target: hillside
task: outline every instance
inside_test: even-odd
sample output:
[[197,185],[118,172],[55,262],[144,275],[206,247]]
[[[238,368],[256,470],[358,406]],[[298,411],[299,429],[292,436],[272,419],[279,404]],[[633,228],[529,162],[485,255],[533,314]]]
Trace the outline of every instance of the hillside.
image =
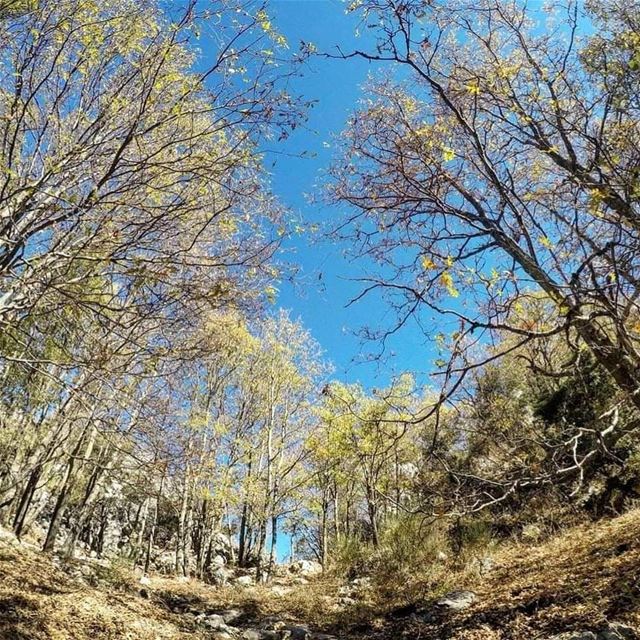
[[[435,613],[429,609],[410,617],[406,628],[423,637],[449,638],[459,640],[508,640],[522,638],[555,638],[555,634],[570,632],[566,639],[590,640],[617,623],[629,626],[626,638],[636,638],[640,627],[640,511],[636,510],[616,519],[569,530],[539,546],[515,545],[504,551],[496,559],[496,565],[482,581],[470,586],[477,595],[477,602],[455,615],[445,612]],[[602,635],[603,640],[614,639],[616,635]]]
[[[192,638],[227,640],[238,637],[247,640],[325,638],[429,638],[464,640],[505,640],[521,638],[595,640],[632,640],[640,637],[640,509],[616,519],[569,530],[539,546],[509,545],[496,554],[493,568],[481,579],[451,575],[452,584],[459,578],[462,592],[445,600],[429,599],[403,606],[381,606],[364,588],[358,597],[357,584],[341,585],[335,580],[318,578],[307,581],[282,575],[272,585],[216,588],[198,582],[155,576],[144,583],[126,569],[89,560],[67,563],[44,555],[4,534],[0,541],[0,636],[3,640],[124,639],[150,640]],[[473,600],[470,606],[456,610],[457,604]],[[350,598],[343,595],[351,588]]]
[[342,640],[640,640],[640,0],[332,0],[0,0],[0,638],[23,640]]

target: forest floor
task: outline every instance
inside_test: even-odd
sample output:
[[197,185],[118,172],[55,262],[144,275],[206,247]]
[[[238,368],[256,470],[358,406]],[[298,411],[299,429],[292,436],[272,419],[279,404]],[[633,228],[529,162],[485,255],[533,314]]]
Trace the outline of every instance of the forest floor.
[[[473,603],[457,611],[426,597],[417,602],[376,602],[375,597],[344,597],[345,585],[335,580],[319,578],[304,585],[287,584],[286,578],[271,586],[214,588],[195,581],[153,576],[147,586],[123,566],[104,566],[92,561],[64,563],[19,543],[8,534],[0,535],[0,639],[5,640],[170,640],[186,638],[227,640],[237,636],[246,640],[323,638],[453,640],[548,640],[561,633],[581,631],[583,635],[568,635],[563,638],[640,640],[640,509],[615,519],[571,529],[537,546],[511,543],[496,553],[493,567],[485,576],[472,579],[468,573],[460,576],[459,588],[474,592]],[[231,634],[214,626],[219,614],[233,618]],[[618,635],[611,635],[617,623]]]

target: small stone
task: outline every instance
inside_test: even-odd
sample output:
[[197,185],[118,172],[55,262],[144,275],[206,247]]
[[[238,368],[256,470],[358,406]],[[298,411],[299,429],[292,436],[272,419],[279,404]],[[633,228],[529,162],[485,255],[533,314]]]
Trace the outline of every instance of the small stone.
[[371,587],[371,579],[368,577],[360,577],[360,578],[353,579],[352,584],[358,588],[367,589]]
[[291,573],[298,574],[304,577],[311,577],[319,575],[324,571],[320,563],[307,560],[300,560],[290,565],[289,570]]
[[225,567],[214,565],[211,569],[208,576],[208,581],[218,586],[226,586],[231,578],[233,577],[233,571]]
[[203,621],[204,625],[214,630],[219,630],[226,631],[226,622],[223,616],[216,614],[212,614],[206,616]]
[[241,635],[242,640],[278,640],[278,635],[276,632],[264,630],[252,629],[248,629],[243,632],[242,637]]
[[477,599],[476,594],[470,591],[463,591],[452,592],[446,595],[437,602],[438,606],[444,607],[456,611],[465,609],[472,605]]
[[218,612],[220,616],[222,616],[226,624],[230,624],[236,621],[243,616],[243,612],[237,609],[229,609],[227,610],[223,610]]
[[633,628],[624,624],[615,622],[608,625],[606,629],[597,635],[598,640],[635,640],[639,637]]
[[309,629],[303,626],[289,626],[285,628],[290,632],[290,636],[291,640],[309,640],[311,636]]
[[490,572],[495,566],[495,562],[490,556],[484,556],[480,561],[480,573],[484,575],[485,574]]

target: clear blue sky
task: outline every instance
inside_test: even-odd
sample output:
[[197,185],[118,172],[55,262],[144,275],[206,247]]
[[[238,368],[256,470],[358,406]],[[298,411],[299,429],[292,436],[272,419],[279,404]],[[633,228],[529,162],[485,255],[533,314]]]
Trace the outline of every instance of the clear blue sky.
[[[346,309],[347,302],[360,291],[360,285],[349,280],[365,274],[365,265],[347,261],[343,256],[344,247],[334,246],[307,233],[288,243],[287,258],[301,266],[294,285],[282,282],[278,303],[300,317],[336,367],[334,377],[346,381],[360,381],[368,387],[384,386],[395,373],[411,370],[420,376],[431,369],[435,355],[419,331],[409,326],[391,341],[387,350],[397,355],[382,362],[357,363],[363,355],[376,349],[378,345],[364,344],[355,332],[364,325],[380,326],[393,320],[379,297],[370,297]],[[270,157],[274,192],[308,225],[315,223],[324,224],[338,218],[343,211],[309,202],[308,195],[318,192],[323,173],[336,155],[334,138],[340,134],[350,113],[355,109],[368,75],[384,72],[381,66],[357,60],[343,61],[317,57],[313,59],[293,85],[292,91],[318,103],[311,111],[306,127],[300,128],[278,149],[281,153]],[[355,35],[356,23],[352,16],[345,14],[346,4],[340,0],[274,0],[270,6],[272,24],[287,38],[292,50],[297,49],[301,40],[314,43],[321,52],[334,52],[337,44],[347,51],[363,44]],[[314,157],[299,158],[303,151]]]
[[[298,264],[299,270],[294,281],[281,283],[277,305],[289,309],[294,317],[300,317],[336,368],[332,378],[350,382],[359,381],[368,388],[385,386],[396,373],[412,371],[422,383],[428,383],[427,373],[433,369],[434,351],[415,327],[408,326],[389,343],[388,349],[397,355],[378,361],[363,362],[363,356],[376,350],[379,345],[363,343],[357,332],[364,325],[378,328],[394,321],[379,297],[369,297],[347,308],[348,301],[360,291],[361,286],[351,280],[365,274],[365,265],[348,261],[343,256],[346,247],[333,245],[319,237],[306,233],[289,240],[284,258]],[[311,202],[308,196],[319,195],[324,173],[337,154],[335,139],[344,128],[349,115],[356,108],[368,76],[383,72],[383,67],[356,60],[343,61],[317,57],[313,59],[291,86],[291,91],[317,103],[311,111],[305,127],[298,128],[285,142],[274,147],[278,152],[267,157],[267,165],[271,166],[273,190],[306,228],[315,223],[324,226],[338,219],[345,211]],[[273,0],[270,6],[270,18],[276,29],[286,37],[292,50],[296,50],[301,40],[315,44],[320,52],[334,52],[337,44],[346,51],[365,44],[355,37],[356,24],[353,18],[345,14],[346,4],[340,0]],[[278,560],[285,560],[289,554],[290,537],[282,531],[278,539]]]

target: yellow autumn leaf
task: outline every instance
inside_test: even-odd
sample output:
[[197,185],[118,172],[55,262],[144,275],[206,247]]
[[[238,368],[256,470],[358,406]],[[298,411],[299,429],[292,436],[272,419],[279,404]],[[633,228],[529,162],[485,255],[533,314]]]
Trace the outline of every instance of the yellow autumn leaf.
[[466,88],[469,93],[473,95],[479,95],[480,93],[480,89],[478,81],[474,81],[466,85]]
[[453,278],[449,272],[445,271],[441,277],[441,281],[443,285],[449,294],[453,297],[458,297],[459,293],[454,284]]
[[423,256],[421,259],[421,264],[424,270],[431,270],[437,268],[437,266],[433,260],[427,256]]
[[442,149],[442,155],[443,159],[445,162],[449,162],[455,159],[456,158],[456,154],[454,150],[447,146],[443,146]]
[[417,100],[410,96],[402,96],[399,101],[400,105],[405,112],[409,116],[416,114],[418,110],[418,105]]
[[278,290],[276,287],[272,286],[268,286],[264,289],[264,293],[267,299],[271,304],[275,304],[277,298]]
[[545,248],[550,249],[554,246],[553,245],[549,238],[545,235],[544,235],[539,238],[539,240],[540,244],[545,247]]

